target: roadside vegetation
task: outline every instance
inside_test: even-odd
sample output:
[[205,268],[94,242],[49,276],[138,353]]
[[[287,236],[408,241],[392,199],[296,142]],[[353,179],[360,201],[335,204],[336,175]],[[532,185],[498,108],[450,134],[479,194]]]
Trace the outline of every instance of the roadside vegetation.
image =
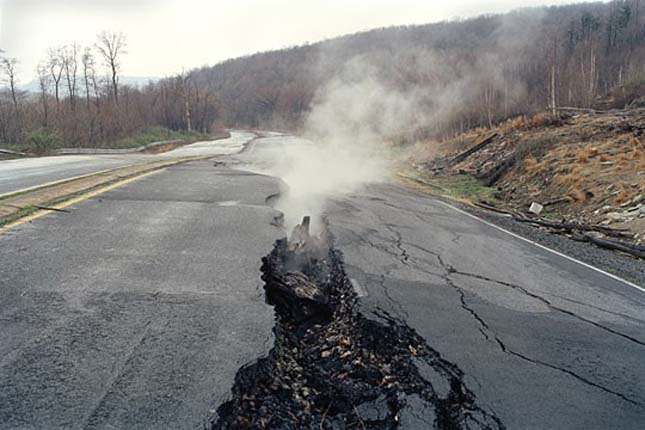
[[[503,122],[492,128],[482,128],[439,141],[429,140],[419,144],[410,161],[416,179],[429,184],[440,184],[452,191],[442,195],[459,194],[461,178],[466,175],[480,184],[470,196],[471,202],[507,211],[513,215],[539,217],[547,220],[598,226],[597,230],[622,231],[621,236],[637,244],[645,244],[645,108],[601,112],[569,112],[553,117],[548,114],[538,114],[532,117],[523,116]],[[465,151],[492,137],[486,144],[465,157],[459,157]],[[537,203],[542,207],[538,214],[529,212],[532,203]]]
[[147,145],[148,144],[156,142],[179,140],[187,142],[192,142],[209,138],[211,134],[198,131],[176,130],[172,130],[158,126],[145,129],[131,136],[117,140],[108,144],[110,148],[133,148]]
[[140,87],[121,84],[121,71],[127,52],[127,40],[125,34],[114,32],[101,32],[94,42],[90,41],[84,46],[76,43],[52,47],[45,52],[36,72],[37,91],[22,91],[20,84],[27,84],[20,72],[20,60],[0,51],[0,148],[20,152],[44,153],[60,147],[89,148],[120,148],[138,146],[158,140],[195,139],[220,129],[215,122],[219,105],[212,90],[198,85],[185,73]]
[[419,190],[444,197],[469,203],[485,200],[493,202],[497,201],[497,189],[485,186],[482,182],[473,176],[461,174],[434,176],[421,173],[414,169],[408,168],[402,168],[397,174],[397,179],[406,185]]
[[[100,148],[115,148],[119,149],[143,147],[152,143],[168,142],[164,145],[158,149],[162,149],[168,150],[174,147],[202,140],[206,140],[214,137],[220,137],[223,133],[207,133],[198,131],[176,130],[171,130],[160,126],[156,126],[141,130],[129,136],[112,141],[102,142]],[[57,131],[51,129],[39,128],[29,133],[25,142],[21,145],[9,145],[6,149],[18,152],[41,155],[50,153],[58,149],[71,147]]]
[[531,115],[548,107],[552,114],[561,106],[603,109],[641,103],[645,84],[645,5],[642,0],[617,0],[606,3],[586,3],[564,6],[522,9],[505,15],[488,15],[471,19],[422,25],[383,28],[291,48],[260,53],[181,73],[138,88],[122,84],[122,70],[127,58],[127,39],[123,33],[101,32],[95,40],[53,47],[42,54],[42,61],[36,71],[38,91],[26,92],[19,90],[30,78],[21,73],[20,60],[7,53],[0,53],[0,74],[3,84],[0,94],[0,148],[30,148],[35,146],[100,147],[125,144],[152,127],[190,131],[208,132],[218,127],[262,128],[298,132],[320,92],[347,65],[359,60],[368,65],[367,74],[394,92],[419,95],[415,125],[401,131],[401,139],[406,141],[459,134],[483,126],[487,127],[516,115]]

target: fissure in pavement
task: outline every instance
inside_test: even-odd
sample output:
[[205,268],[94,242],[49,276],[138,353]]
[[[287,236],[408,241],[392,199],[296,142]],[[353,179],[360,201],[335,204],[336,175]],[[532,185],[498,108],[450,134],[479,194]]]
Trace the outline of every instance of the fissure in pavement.
[[327,231],[319,237],[309,237],[307,223],[297,227],[290,241],[284,239],[277,241],[271,253],[263,259],[262,276],[267,303],[275,307],[276,323],[274,328],[275,342],[268,355],[240,369],[236,376],[231,399],[219,407],[211,425],[211,430],[230,429],[452,429],[503,429],[503,425],[498,417],[478,405],[474,393],[464,384],[464,374],[458,366],[447,361],[410,327],[382,310],[367,316],[356,310],[357,296],[345,272],[341,253],[333,247],[333,239]]

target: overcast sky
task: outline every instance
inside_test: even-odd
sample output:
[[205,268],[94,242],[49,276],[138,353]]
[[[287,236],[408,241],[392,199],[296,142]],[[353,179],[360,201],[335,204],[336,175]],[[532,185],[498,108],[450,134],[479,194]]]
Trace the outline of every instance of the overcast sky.
[[44,57],[47,47],[75,42],[88,45],[94,43],[97,33],[102,30],[124,31],[128,41],[128,54],[124,59],[123,75],[159,77],[206,64],[214,64],[225,59],[262,51],[290,46],[377,27],[402,24],[426,23],[490,13],[502,12],[525,6],[572,3],[576,0],[455,0],[450,2],[426,0],[0,0],[0,47],[21,61],[22,81],[30,81],[38,61]]

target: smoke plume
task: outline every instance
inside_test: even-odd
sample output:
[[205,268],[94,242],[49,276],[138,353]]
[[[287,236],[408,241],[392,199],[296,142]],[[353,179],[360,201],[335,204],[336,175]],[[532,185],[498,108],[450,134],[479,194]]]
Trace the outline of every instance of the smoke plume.
[[347,64],[342,71],[317,93],[306,121],[304,133],[308,143],[288,147],[282,165],[280,176],[287,186],[277,208],[285,214],[285,226],[289,229],[298,223],[304,215],[311,215],[314,222],[312,229],[316,230],[316,221],[324,211],[325,202],[327,198],[354,192],[366,184],[386,180],[391,159],[384,141],[399,130],[412,126],[416,120],[416,101],[412,94],[407,94],[388,88],[378,80],[376,69],[360,59],[355,59]]
[[[393,156],[385,142],[402,135],[415,136],[435,136],[434,130],[445,130],[447,124],[458,124],[462,118],[478,116],[492,124],[501,107],[514,106],[527,95],[524,83],[515,78],[513,63],[531,38],[518,36],[517,22],[531,21],[532,13],[520,13],[507,23],[504,19],[491,37],[490,47],[475,52],[469,57],[455,57],[451,53],[434,49],[377,50],[369,54],[352,57],[337,74],[317,91],[305,122],[304,133],[308,144],[287,146],[277,172],[287,185],[277,206],[285,215],[285,226],[289,229],[296,225],[304,215],[311,215],[314,221],[323,213],[326,198],[354,192],[365,184],[387,180]],[[332,52],[322,52],[318,69],[327,71],[343,57],[343,46],[335,44]],[[426,143],[425,154],[433,154],[437,151]],[[530,35],[535,29],[525,24],[526,33]]]

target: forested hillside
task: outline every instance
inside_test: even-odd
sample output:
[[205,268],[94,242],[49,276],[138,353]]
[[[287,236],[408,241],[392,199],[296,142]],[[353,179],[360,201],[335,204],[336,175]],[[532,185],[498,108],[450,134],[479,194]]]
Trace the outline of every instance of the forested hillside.
[[[24,94],[12,88],[10,53],[5,53],[2,69],[6,85],[0,98],[0,141],[9,144],[33,145],[34,132],[63,141],[68,145],[95,146],[156,126],[177,129],[209,130],[215,126],[298,129],[320,90],[350,65],[356,74],[374,79],[389,90],[417,98],[415,122],[404,124],[429,134],[449,134],[481,125],[488,125],[509,116],[564,106],[589,107],[622,107],[645,93],[645,1],[639,0],[618,1],[521,10],[506,14],[417,26],[383,28],[316,43],[234,59],[163,80],[140,89],[120,85],[114,75],[102,78],[98,65],[102,61],[109,65],[109,54],[92,56],[92,51],[69,50],[53,51],[40,72],[41,88],[40,94]],[[127,56],[118,56],[116,66],[127,60]]]
[[339,38],[312,45],[259,54],[195,71],[193,76],[205,87],[212,88],[226,108],[222,113],[227,123],[253,126],[270,125],[288,128],[298,124],[318,89],[352,59],[360,56],[388,87],[401,91],[413,89],[428,96],[426,102],[451,111],[429,119],[425,125],[440,131],[448,131],[488,124],[504,117],[545,109],[554,105],[588,107],[604,103],[621,107],[645,91],[645,1],[633,0],[523,10],[500,16],[486,16],[462,21],[416,26],[385,28]]

